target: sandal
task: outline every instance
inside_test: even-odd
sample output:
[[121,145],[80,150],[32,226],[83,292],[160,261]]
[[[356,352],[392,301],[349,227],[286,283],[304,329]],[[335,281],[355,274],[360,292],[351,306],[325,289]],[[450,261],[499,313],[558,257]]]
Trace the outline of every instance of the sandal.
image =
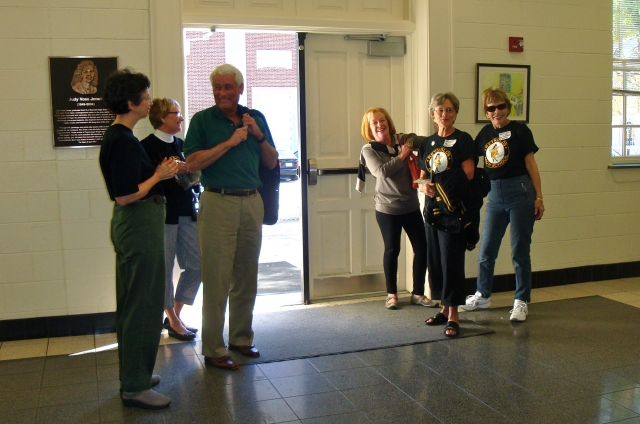
[[443,313],[439,312],[434,316],[430,318],[429,318],[425,321],[426,325],[432,326],[439,325],[447,323],[448,319]]
[[[453,338],[458,337],[460,334],[460,328],[458,322],[448,321],[444,332],[445,336]],[[447,331],[455,331],[455,333],[453,334],[447,334]]]
[[385,305],[386,308],[391,310],[395,310],[399,307],[397,307],[398,299],[397,295],[389,295],[386,300]]

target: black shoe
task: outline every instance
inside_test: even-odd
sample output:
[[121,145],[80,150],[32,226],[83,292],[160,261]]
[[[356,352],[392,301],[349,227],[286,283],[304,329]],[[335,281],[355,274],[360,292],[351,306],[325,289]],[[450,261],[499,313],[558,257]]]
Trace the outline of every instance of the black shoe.
[[[163,323],[163,328],[167,329],[167,331],[170,327],[170,323],[168,318],[165,318],[164,322]],[[194,333],[194,334],[198,332],[198,329],[196,328],[190,327],[185,325],[185,327],[189,332]]]
[[195,334],[189,331],[186,332],[188,333],[182,334],[176,332],[173,328],[169,327],[167,331],[169,336],[177,339],[181,341],[192,341],[196,338]]

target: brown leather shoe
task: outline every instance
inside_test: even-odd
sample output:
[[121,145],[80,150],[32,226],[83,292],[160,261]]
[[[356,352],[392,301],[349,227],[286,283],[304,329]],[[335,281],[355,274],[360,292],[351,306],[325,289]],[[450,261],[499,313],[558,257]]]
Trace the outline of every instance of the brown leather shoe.
[[205,364],[213,366],[219,368],[229,370],[234,370],[238,369],[238,364],[226,355],[221,357],[216,358],[205,356],[204,357]]
[[229,343],[228,349],[232,351],[236,351],[243,355],[247,357],[256,358],[260,356],[258,349],[256,349],[254,345],[249,346],[245,345],[234,345]]

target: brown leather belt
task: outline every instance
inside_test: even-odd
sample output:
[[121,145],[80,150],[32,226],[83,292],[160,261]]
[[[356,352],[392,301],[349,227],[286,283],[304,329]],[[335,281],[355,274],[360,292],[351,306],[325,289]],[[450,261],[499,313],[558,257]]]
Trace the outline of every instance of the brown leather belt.
[[254,189],[222,189],[214,187],[208,186],[203,189],[210,192],[219,193],[223,195],[236,196],[242,196],[242,197],[256,194],[258,190]]
[[166,198],[162,195],[153,195],[146,198],[141,199],[135,202],[149,202],[159,204],[166,204]]

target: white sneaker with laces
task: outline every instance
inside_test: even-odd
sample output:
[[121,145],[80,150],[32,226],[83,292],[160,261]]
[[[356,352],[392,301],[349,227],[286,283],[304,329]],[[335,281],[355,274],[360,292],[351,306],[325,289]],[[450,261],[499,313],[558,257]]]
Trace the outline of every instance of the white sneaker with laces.
[[528,313],[528,307],[525,301],[519,300],[515,300],[514,304],[514,308],[509,312],[511,312],[510,321],[517,321],[521,322],[526,320]]
[[475,294],[467,297],[465,305],[462,305],[462,308],[466,311],[472,311],[478,309],[484,309],[489,308],[490,304],[490,298],[484,298],[480,292],[476,292]]

